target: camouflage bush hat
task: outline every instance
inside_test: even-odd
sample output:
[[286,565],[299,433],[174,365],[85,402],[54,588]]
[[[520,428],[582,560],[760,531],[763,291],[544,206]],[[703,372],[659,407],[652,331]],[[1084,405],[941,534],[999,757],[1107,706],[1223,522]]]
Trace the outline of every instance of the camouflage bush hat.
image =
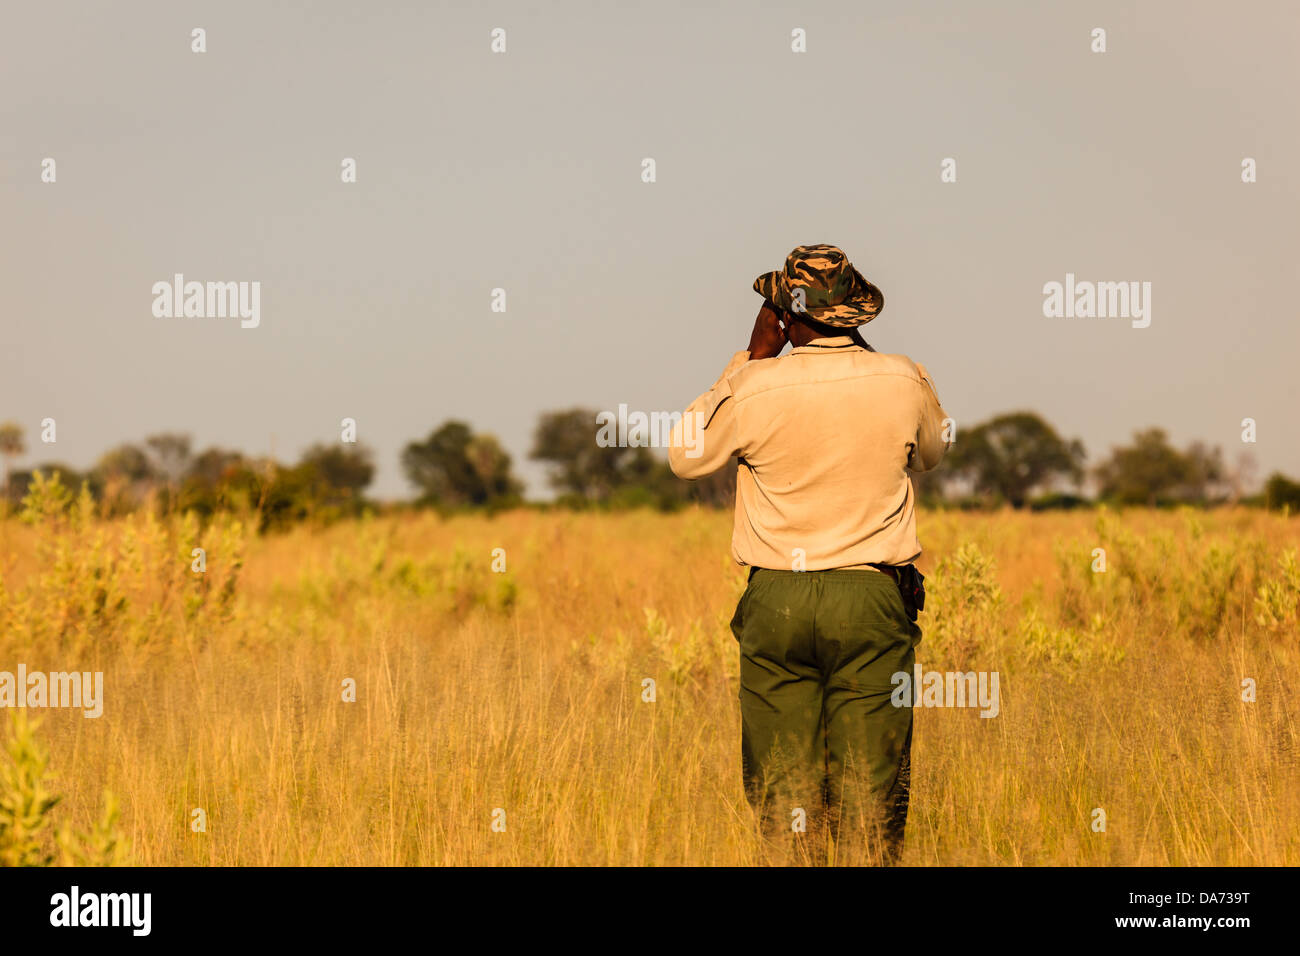
[[[826,325],[838,327],[854,327],[867,323],[883,309],[883,293],[861,275],[838,247],[825,244],[797,246],[787,258],[784,270],[765,273],[756,279],[753,286],[755,291],[780,308],[802,314]],[[794,309],[796,289],[803,289],[803,309]]]

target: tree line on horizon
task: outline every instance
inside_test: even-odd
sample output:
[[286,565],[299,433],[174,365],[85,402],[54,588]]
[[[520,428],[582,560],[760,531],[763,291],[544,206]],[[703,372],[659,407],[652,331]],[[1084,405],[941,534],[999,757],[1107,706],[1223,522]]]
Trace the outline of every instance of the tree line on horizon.
[[[209,515],[225,509],[256,512],[263,531],[307,520],[329,520],[387,508],[429,507],[444,511],[522,507],[609,508],[650,507],[669,512],[691,504],[730,508],[734,502],[735,467],[725,468],[709,478],[688,482],[673,475],[664,456],[646,447],[603,447],[596,442],[597,412],[582,407],[540,414],[528,458],[543,463],[555,500],[543,503],[525,501],[523,482],[514,474],[512,459],[495,437],[454,419],[445,422],[423,439],[406,444],[400,455],[401,467],[416,494],[412,501],[384,505],[364,497],[374,475],[373,452],[363,444],[314,444],[293,465],[215,447],[195,452],[189,435],[167,432],[113,447],[84,473],[54,461],[15,471],[11,460],[25,452],[23,429],[12,422],[0,424],[0,452],[4,465],[1,501],[17,509],[40,473],[47,480],[57,471],[61,485],[75,493],[84,484],[105,516],[125,514],[144,506]],[[1195,442],[1180,451],[1161,428],[1145,428],[1089,469],[1081,441],[1064,439],[1039,414],[1023,411],[999,415],[960,433],[938,470],[914,476],[918,498],[928,506],[976,509],[1003,507],[1039,509],[1085,507],[1097,502],[1147,506],[1243,504],[1300,511],[1300,484],[1280,473],[1273,473],[1258,492],[1248,494],[1254,465],[1248,453],[1228,467],[1220,449]],[[1082,489],[1089,478],[1096,489],[1090,497]]]

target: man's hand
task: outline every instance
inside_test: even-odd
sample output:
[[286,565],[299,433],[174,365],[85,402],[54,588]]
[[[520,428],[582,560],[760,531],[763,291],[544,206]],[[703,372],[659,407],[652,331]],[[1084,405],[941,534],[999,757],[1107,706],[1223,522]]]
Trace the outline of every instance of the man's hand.
[[750,358],[754,360],[775,357],[780,354],[788,340],[788,335],[782,320],[782,313],[770,303],[765,301],[759,311],[753,329],[749,345]]

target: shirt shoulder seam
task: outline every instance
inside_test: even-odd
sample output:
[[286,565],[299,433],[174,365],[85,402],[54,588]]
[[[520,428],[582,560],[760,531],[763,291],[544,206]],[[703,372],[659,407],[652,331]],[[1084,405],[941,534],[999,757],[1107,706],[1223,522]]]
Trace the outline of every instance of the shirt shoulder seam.
[[735,386],[730,382],[734,375],[728,378],[728,383],[733,385],[731,397],[733,401],[742,402],[749,398],[767,391],[796,387],[802,387],[836,383],[856,378],[879,377],[900,377],[919,386],[923,386],[924,382],[919,376],[891,370],[892,371],[874,371],[864,374],[843,375],[836,378],[766,384],[738,394]]

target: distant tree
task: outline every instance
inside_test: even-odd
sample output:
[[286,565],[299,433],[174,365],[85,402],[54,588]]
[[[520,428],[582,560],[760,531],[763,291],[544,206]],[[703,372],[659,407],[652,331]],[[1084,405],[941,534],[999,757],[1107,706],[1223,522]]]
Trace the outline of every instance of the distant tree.
[[170,485],[176,485],[189,467],[192,459],[191,446],[191,437],[185,434],[173,433],[160,433],[145,438],[145,448],[152,472]]
[[1265,506],[1270,509],[1280,509],[1287,506],[1293,513],[1300,513],[1300,482],[1293,481],[1281,473],[1277,472],[1271,475],[1265,484],[1263,496]]
[[221,485],[222,502],[231,502],[237,509],[246,506],[257,514],[259,533],[288,529],[293,523],[309,518],[312,510],[310,494],[302,470],[286,468],[272,458],[264,457],[243,462],[224,478]]
[[603,447],[597,444],[597,412],[586,407],[542,413],[535,428],[530,458],[547,464],[549,484],[559,492],[579,499],[598,502],[608,500],[617,490],[632,487],[645,489],[662,479],[664,465],[645,447]]
[[224,507],[239,511],[248,508],[255,499],[252,492],[258,480],[242,453],[213,447],[205,450],[193,456],[181,484],[178,502],[181,511],[193,510],[208,516]]
[[127,443],[115,447],[101,456],[91,471],[91,480],[105,501],[107,514],[125,513],[140,503],[155,485],[159,477],[145,451],[134,445]]
[[1101,497],[1123,503],[1153,505],[1169,502],[1203,502],[1214,496],[1225,476],[1221,453],[1218,449],[1209,449],[1199,443],[1193,443],[1186,452],[1180,452],[1170,445],[1166,433],[1157,427],[1135,433],[1131,446],[1114,448],[1109,458],[1098,465],[1095,471]]
[[524,488],[524,484],[513,475],[511,458],[494,435],[483,433],[473,435],[465,449],[465,453],[477,479],[478,487],[483,489],[481,503],[476,497],[476,503],[495,505],[520,501]]
[[188,470],[192,461],[191,438],[188,434],[172,433],[162,433],[149,436],[145,439],[144,447],[153,474],[163,486],[159,491],[160,497],[159,505],[166,510],[177,507],[181,481]]
[[728,509],[733,508],[735,503],[738,468],[738,461],[732,458],[725,466],[712,474],[690,482],[684,482],[686,498],[706,507]]
[[422,501],[448,506],[498,506],[519,500],[523,485],[513,475],[509,456],[492,435],[477,435],[463,422],[447,421],[422,442],[410,442],[403,451],[401,461],[408,480],[422,491]]
[[207,449],[193,457],[186,478],[214,488],[225,478],[229,476],[246,463],[242,452],[214,448]]
[[338,444],[321,445],[317,444],[308,449],[301,457],[299,465],[314,470],[316,476],[324,487],[350,498],[359,500],[363,491],[373,479],[374,467],[370,450],[363,445],[345,446]]
[[1235,503],[1241,500],[1254,484],[1258,470],[1258,461],[1250,451],[1243,451],[1238,454],[1235,466],[1228,471],[1225,479],[1228,487],[1231,501]]
[[7,493],[9,489],[9,472],[12,459],[25,453],[24,435],[22,427],[17,423],[9,421],[0,424],[0,455],[4,460],[3,490]]
[[1049,424],[1033,412],[1016,412],[999,416],[960,433],[941,467],[952,476],[968,480],[976,492],[1005,500],[1017,509],[1023,507],[1032,491],[1056,479],[1066,478],[1077,485],[1083,474],[1084,448],[1078,440],[1064,441]]
[[1228,497],[1232,492],[1232,475],[1224,462],[1221,449],[1217,447],[1210,448],[1199,441],[1193,441],[1184,454],[1188,463],[1188,480],[1181,490],[1184,500],[1218,502]]
[[150,481],[158,477],[147,454],[137,446],[125,443],[115,447],[102,455],[95,465],[95,470],[106,477],[120,478],[132,482]]
[[[57,472],[61,483],[65,488],[72,489],[74,493],[79,492],[82,482],[89,477],[60,462],[45,462],[28,469],[13,470],[7,477],[4,495],[12,505],[18,505],[27,494],[33,482],[36,471],[40,473],[49,480]],[[93,482],[90,489],[94,491]]]

